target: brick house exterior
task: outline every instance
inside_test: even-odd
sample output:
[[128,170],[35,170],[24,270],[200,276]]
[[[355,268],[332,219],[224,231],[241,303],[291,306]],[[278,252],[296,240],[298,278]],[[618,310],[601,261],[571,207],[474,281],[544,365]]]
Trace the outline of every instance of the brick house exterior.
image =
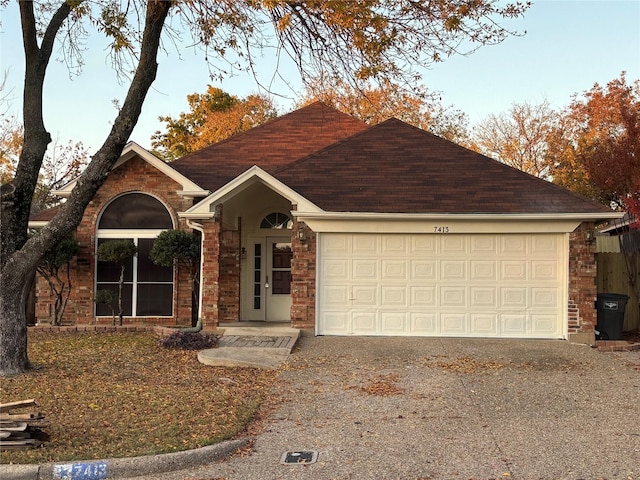
[[[532,308],[527,318],[542,325],[556,321],[554,333],[536,335],[535,330],[519,331],[516,336],[564,338],[592,344],[596,319],[595,252],[585,233],[593,230],[596,222],[620,216],[606,208],[395,120],[371,127],[320,103],[316,103],[167,165],[135,144],[130,144],[86,210],[76,234],[81,250],[71,263],[71,293],[63,321],[80,324],[110,324],[112,315],[96,315],[95,302],[98,237],[110,238],[119,234],[99,228],[100,217],[114,199],[134,193],[148,195],[164,207],[174,228],[201,234],[199,313],[206,329],[229,322],[287,320],[296,328],[315,328],[317,334],[331,334],[331,297],[357,303],[360,284],[343,279],[331,279],[329,269],[339,261],[330,258],[331,242],[378,244],[378,251],[358,260],[356,255],[343,265],[378,265],[379,271],[391,261],[380,245],[399,241],[414,245],[429,235],[446,233],[466,245],[468,259],[432,264],[444,271],[458,265],[466,286],[441,277],[432,289],[441,289],[442,310],[446,310],[447,289],[486,298],[510,295],[508,281],[499,277],[500,271],[520,266],[535,282],[537,272],[548,273],[552,283],[520,288]],[[127,315],[125,323],[190,326],[192,306],[188,272],[177,266],[172,273],[170,313],[161,315]],[[484,320],[497,328],[486,336],[502,336],[509,321],[517,325],[519,312],[504,310],[478,316],[471,310],[437,319],[445,326],[448,318],[466,318],[464,328]],[[553,257],[500,258],[500,244],[522,239],[524,252],[536,254],[535,245],[554,245]],[[43,278],[37,281],[37,321],[50,322],[52,299]],[[485,266],[496,288],[472,282],[476,266]],[[383,301],[384,286],[372,297],[379,320],[392,310]],[[495,246],[494,258],[473,257],[472,246],[484,242]],[[420,317],[405,313],[407,334],[436,335],[440,330],[423,331],[411,330]],[[357,335],[358,319],[354,313],[343,333]],[[131,279],[134,291],[143,292],[142,270]],[[56,212],[45,212],[32,218],[32,226],[40,225]],[[419,284],[407,284],[405,292],[426,294]],[[402,282],[389,280],[389,292],[402,290]],[[134,293],[132,303],[146,304],[141,293]],[[412,269],[413,256],[407,256],[400,261]],[[73,189],[73,182],[59,191],[64,197]],[[438,235],[439,249],[446,247],[445,235]],[[480,331],[466,330],[468,336],[483,336]],[[545,309],[537,307],[537,300],[549,302]],[[384,324],[375,334],[387,335]]]

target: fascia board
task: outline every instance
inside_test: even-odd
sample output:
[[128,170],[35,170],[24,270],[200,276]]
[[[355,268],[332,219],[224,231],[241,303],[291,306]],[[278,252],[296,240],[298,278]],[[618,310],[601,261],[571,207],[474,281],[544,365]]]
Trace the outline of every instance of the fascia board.
[[327,212],[323,213],[294,211],[293,215],[300,221],[305,222],[314,232],[393,233],[566,233],[574,231],[582,222],[603,220],[603,215],[579,214],[561,214],[557,215],[539,214],[516,215],[478,214],[380,214]]

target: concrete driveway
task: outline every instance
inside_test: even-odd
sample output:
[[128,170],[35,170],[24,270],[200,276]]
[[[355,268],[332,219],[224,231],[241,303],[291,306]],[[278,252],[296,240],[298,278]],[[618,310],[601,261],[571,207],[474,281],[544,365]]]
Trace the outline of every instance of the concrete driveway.
[[[197,479],[449,479],[640,479],[640,352],[602,353],[590,348],[559,341],[314,337],[302,336],[274,388],[271,408],[267,407],[251,454],[243,454],[207,467],[145,478],[170,480]],[[306,465],[281,465],[282,454],[289,451],[317,451],[317,462]]]

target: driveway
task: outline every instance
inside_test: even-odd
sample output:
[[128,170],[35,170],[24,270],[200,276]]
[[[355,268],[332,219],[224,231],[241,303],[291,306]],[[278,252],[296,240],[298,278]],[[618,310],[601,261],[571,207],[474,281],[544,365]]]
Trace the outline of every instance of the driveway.
[[[170,480],[197,479],[494,479],[640,479],[640,353],[602,353],[590,348],[561,341],[315,337],[302,336],[275,386],[270,409],[266,407],[253,451],[207,467],[146,478]],[[318,451],[317,463],[306,465],[282,465],[279,460],[286,451]]]

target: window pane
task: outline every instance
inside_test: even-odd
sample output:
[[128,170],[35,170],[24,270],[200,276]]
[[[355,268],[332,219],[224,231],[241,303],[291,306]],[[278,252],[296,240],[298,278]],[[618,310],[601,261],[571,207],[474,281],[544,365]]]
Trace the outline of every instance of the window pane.
[[137,293],[137,316],[172,316],[173,292],[173,286],[164,284],[138,284]]
[[[132,284],[124,284],[123,287],[122,301],[123,307],[123,315],[128,316],[132,316],[132,297],[133,289]],[[112,305],[116,316],[118,316],[118,284],[102,284],[98,283],[96,287],[96,291],[103,290],[109,290],[113,293],[114,301]],[[112,310],[109,305],[101,304],[96,304],[96,316],[112,316]]]
[[291,261],[293,256],[291,243],[273,243],[272,247],[273,263],[273,268],[291,268]]
[[291,271],[273,271],[273,287],[272,294],[290,294],[291,276]]
[[101,216],[98,229],[122,229],[126,228],[139,229],[169,229],[173,228],[173,224],[170,214],[161,202],[151,196],[139,193],[131,193],[117,198],[111,202]]
[[149,255],[154,239],[138,239],[138,282],[172,282],[173,278],[173,267],[167,267],[156,265],[150,260]]
[[[121,265],[116,263],[98,261],[97,263],[96,282],[118,282],[120,277],[121,269]],[[133,279],[133,258],[129,258],[125,263],[125,273],[124,278],[125,282],[131,282]],[[98,239],[98,246],[107,241],[107,239]]]

